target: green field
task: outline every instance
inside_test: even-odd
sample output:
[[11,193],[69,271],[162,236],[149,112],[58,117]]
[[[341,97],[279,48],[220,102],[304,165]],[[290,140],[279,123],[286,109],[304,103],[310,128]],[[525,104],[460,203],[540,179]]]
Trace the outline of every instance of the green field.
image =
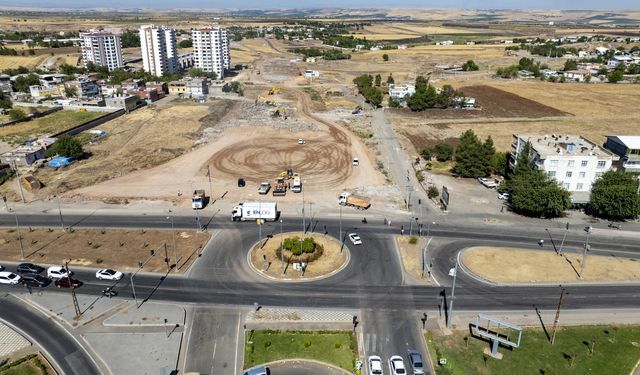
[[245,369],[261,364],[279,359],[296,358],[312,359],[335,365],[349,371],[353,370],[354,363],[356,358],[356,340],[352,332],[348,331],[287,331],[266,330],[262,331],[248,331],[245,336]]
[[29,140],[31,140],[43,135],[51,135],[74,127],[80,124],[104,115],[104,112],[81,112],[69,110],[62,110],[45,116],[13,125],[0,127],[0,140],[15,145],[21,144]]
[[31,354],[19,359],[4,366],[0,367],[0,375],[46,375],[50,374],[47,367],[43,364],[41,358],[36,354]]
[[585,326],[581,327],[570,327],[559,329],[553,347],[549,342],[544,331],[540,329],[528,329],[523,332],[520,348],[512,350],[500,347],[499,352],[503,354],[503,359],[497,360],[483,354],[483,348],[489,348],[489,343],[470,336],[468,331],[457,332],[449,336],[434,336],[429,332],[426,337],[430,354],[435,365],[440,357],[448,359],[446,366],[435,369],[438,374],[474,375],[479,374],[629,374],[640,358],[640,327]]

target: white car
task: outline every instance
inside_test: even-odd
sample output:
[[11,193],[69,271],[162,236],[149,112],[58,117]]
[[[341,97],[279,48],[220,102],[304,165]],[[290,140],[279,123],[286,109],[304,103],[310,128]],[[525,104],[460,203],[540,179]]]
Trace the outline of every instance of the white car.
[[369,374],[374,375],[383,375],[382,360],[379,356],[378,356],[372,355],[374,356],[369,356],[368,360],[369,370]]
[[305,140],[303,139],[298,139],[298,144],[302,145],[305,144]]
[[503,200],[509,200],[510,196],[510,193],[508,192],[498,193],[498,199]]
[[271,184],[268,182],[262,182],[259,187],[258,192],[258,193],[262,195],[266,195],[271,188]]
[[359,166],[359,158],[353,158],[352,165],[355,166]]
[[390,371],[392,375],[405,375],[407,374],[405,366],[402,357],[398,356],[399,355],[395,355],[389,358],[389,365]]
[[118,280],[122,279],[123,275],[123,273],[122,272],[111,269],[102,269],[96,272],[96,278],[100,280]]
[[351,242],[355,245],[360,245],[362,244],[362,240],[361,239],[357,233],[349,233],[348,236]]
[[22,278],[18,275],[12,272],[4,271],[6,272],[0,272],[0,284],[4,284],[15,285],[19,283],[21,279]]
[[499,184],[497,180],[487,179],[489,178],[484,178],[480,177],[479,179],[478,177],[478,181],[484,186],[491,189],[497,188]]
[[47,269],[47,277],[57,279],[69,277],[73,274],[72,272],[68,272],[64,267],[60,266],[52,266]]

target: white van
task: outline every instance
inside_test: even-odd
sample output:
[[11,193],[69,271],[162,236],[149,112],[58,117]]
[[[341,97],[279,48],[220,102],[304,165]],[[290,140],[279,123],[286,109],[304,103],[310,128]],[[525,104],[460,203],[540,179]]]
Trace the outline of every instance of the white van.
[[295,176],[294,181],[291,189],[294,193],[298,193],[302,191],[302,187],[300,178]]

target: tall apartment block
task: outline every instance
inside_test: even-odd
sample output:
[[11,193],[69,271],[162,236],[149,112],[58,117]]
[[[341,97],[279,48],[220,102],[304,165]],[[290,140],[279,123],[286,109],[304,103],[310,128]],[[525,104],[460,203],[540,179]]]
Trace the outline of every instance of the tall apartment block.
[[114,70],[123,66],[120,35],[105,31],[101,29],[93,29],[88,32],[80,33],[81,43],[81,49],[85,67],[88,62],[92,62],[96,65],[105,66],[110,70]]
[[142,53],[143,65],[144,70],[155,76],[161,76],[165,74],[172,74],[177,72],[177,62],[178,58],[177,53],[176,34],[175,29],[167,28],[161,26],[151,25],[143,25],[140,29],[140,40]]
[[224,69],[230,69],[230,64],[229,41],[227,30],[217,26],[209,26],[192,30],[193,47],[194,53],[195,67],[201,69],[206,72],[215,72],[219,78],[224,78]]

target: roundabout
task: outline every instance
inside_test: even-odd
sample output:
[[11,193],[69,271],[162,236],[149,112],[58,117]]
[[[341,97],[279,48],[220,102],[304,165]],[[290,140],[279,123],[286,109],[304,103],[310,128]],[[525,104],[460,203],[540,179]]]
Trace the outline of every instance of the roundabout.
[[321,280],[332,276],[344,269],[350,262],[350,253],[347,247],[331,236],[316,233],[286,232],[262,240],[252,246],[247,256],[247,260],[252,270],[259,275],[272,281],[297,282]]

